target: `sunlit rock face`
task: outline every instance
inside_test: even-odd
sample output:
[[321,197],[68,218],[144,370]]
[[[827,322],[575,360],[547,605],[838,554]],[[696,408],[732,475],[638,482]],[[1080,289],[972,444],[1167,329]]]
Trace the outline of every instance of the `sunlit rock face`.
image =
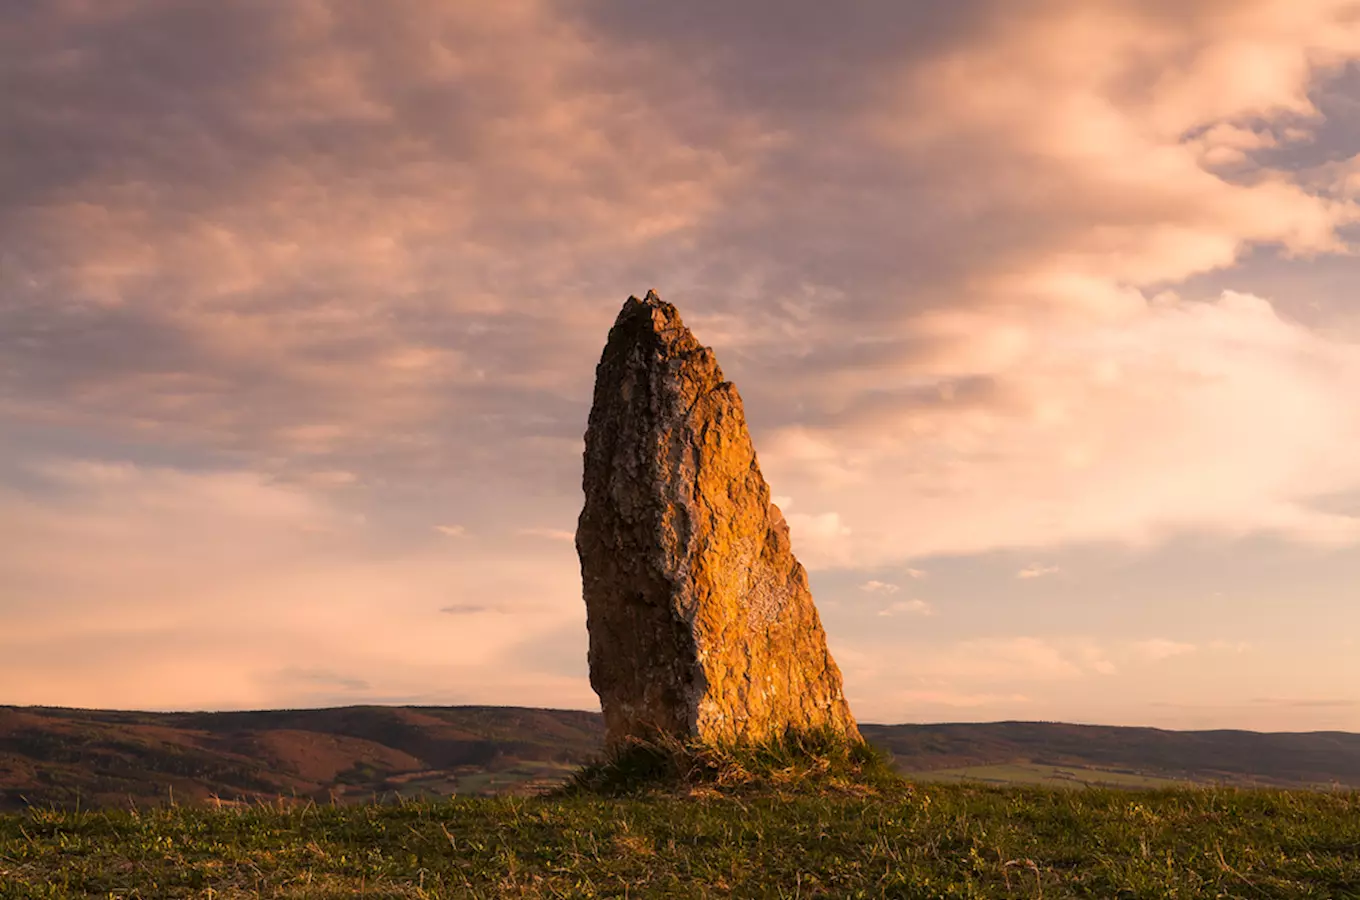
[[791,730],[831,730],[858,740],[857,727],[843,695],[841,675],[830,654],[803,568],[792,554],[788,528],[761,474],[736,387],[725,379],[711,349],[700,345],[673,307],[650,291],[644,300],[629,297],[610,332],[599,366],[586,438],[583,506],[576,537],[587,609],[591,684],[600,696],[611,746],[661,733],[719,742],[764,740]]

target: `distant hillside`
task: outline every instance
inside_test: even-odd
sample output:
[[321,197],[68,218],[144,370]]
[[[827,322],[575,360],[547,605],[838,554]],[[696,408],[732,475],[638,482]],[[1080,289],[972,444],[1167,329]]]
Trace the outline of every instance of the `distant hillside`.
[[375,707],[219,713],[155,713],[0,707],[0,809],[47,804],[96,806],[220,800],[258,800],[282,796],[326,802],[371,798],[375,793],[396,792],[419,797],[526,789],[561,780],[565,773],[598,750],[604,736],[599,714],[575,711],[480,707],[437,708]]
[[[444,796],[454,793],[534,792],[563,779],[572,768],[599,752],[604,732],[600,715],[591,712],[497,707],[372,707],[220,713],[154,713],[0,707],[0,811],[32,804],[91,807],[136,804],[257,801],[281,797],[322,802],[368,800],[377,795]],[[1272,734],[1237,731],[1174,732],[1157,729],[1007,722],[984,724],[861,726],[867,739],[892,753],[899,770],[923,778],[1154,785],[1170,780],[1307,787],[1360,786],[1360,735],[1335,732]]]
[[1042,767],[1074,767],[1153,776],[1202,783],[1259,784],[1292,787],[1360,786],[1360,734],[1340,732],[1264,733],[1237,730],[1173,731],[1150,728],[1078,725],[1060,723],[1002,722],[982,724],[861,726],[867,740],[892,752],[900,770],[911,772],[970,769],[1023,762]]

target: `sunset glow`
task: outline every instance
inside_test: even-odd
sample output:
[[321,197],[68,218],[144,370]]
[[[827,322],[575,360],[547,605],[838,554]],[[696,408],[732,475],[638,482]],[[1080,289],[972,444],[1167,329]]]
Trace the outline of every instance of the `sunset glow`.
[[596,362],[621,303],[652,288],[675,305],[741,391],[761,463],[790,529],[861,722],[1040,720],[1194,728],[1360,731],[1360,270],[1360,16],[1339,0],[1047,0],[1031,3],[597,0],[173,2],[158,0],[49,0],[8,4],[0,20],[0,424],[0,703],[183,710],[463,702],[598,709],[586,676],[585,612],[573,535],[581,505],[581,450]]

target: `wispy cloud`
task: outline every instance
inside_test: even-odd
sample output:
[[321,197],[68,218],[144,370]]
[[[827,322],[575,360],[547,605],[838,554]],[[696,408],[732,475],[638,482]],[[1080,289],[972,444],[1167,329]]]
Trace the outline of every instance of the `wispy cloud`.
[[434,525],[433,530],[447,537],[461,537],[467,534],[466,526],[458,525]]
[[1059,573],[1062,570],[1056,566],[1044,566],[1037,564],[1032,564],[1016,572],[1015,577],[1021,579],[1031,579],[1043,577]]
[[1300,708],[1348,708],[1360,706],[1360,700],[1352,699],[1326,698],[1293,698],[1271,697],[1257,697],[1251,699],[1251,703],[1267,706],[1278,706]]
[[859,585],[860,590],[868,593],[887,594],[896,594],[900,589],[897,585],[876,580],[869,580]]
[[976,677],[980,675],[991,678],[1002,677],[1044,681],[1077,678],[1085,673],[1080,659],[1059,641],[1035,636],[1021,636],[972,639],[958,642],[950,649],[945,665],[938,673],[946,676],[951,672]]
[[285,667],[272,673],[268,678],[287,684],[302,684],[311,686],[316,689],[335,690],[346,692],[362,692],[370,690],[372,686],[367,680],[343,675],[324,668]]
[[490,612],[495,613],[502,613],[506,612],[505,607],[493,604],[471,603],[457,603],[440,607],[439,612],[450,615],[460,616],[467,615],[477,615]]
[[356,473],[343,470],[321,470],[306,473],[305,479],[308,483],[320,487],[342,487],[356,484],[360,479]]
[[1154,638],[1131,642],[1130,646],[1135,654],[1149,661],[1159,661],[1195,652],[1197,648],[1195,644],[1171,640],[1163,638]]
[[840,514],[835,511],[815,514],[803,513],[792,513],[786,516],[794,549],[799,557],[812,566],[830,566],[846,559],[849,549],[850,528],[843,522]]
[[878,611],[878,616],[889,617],[900,615],[910,615],[929,616],[934,615],[934,609],[928,602],[918,599],[908,599],[894,602]]

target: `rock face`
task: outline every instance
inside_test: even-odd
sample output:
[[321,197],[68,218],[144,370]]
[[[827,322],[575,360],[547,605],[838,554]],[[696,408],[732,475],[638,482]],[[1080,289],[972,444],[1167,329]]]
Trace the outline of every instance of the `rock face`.
[[650,291],[644,300],[629,297],[610,332],[599,366],[586,438],[583,507],[576,536],[588,616],[590,679],[601,700],[611,745],[662,733],[717,742],[760,741],[793,730],[831,730],[858,740],[858,730],[843,695],[840,673],[829,652],[803,569],[791,552],[788,528],[761,475],[736,386],[725,380],[711,349],[700,345],[673,307]]

